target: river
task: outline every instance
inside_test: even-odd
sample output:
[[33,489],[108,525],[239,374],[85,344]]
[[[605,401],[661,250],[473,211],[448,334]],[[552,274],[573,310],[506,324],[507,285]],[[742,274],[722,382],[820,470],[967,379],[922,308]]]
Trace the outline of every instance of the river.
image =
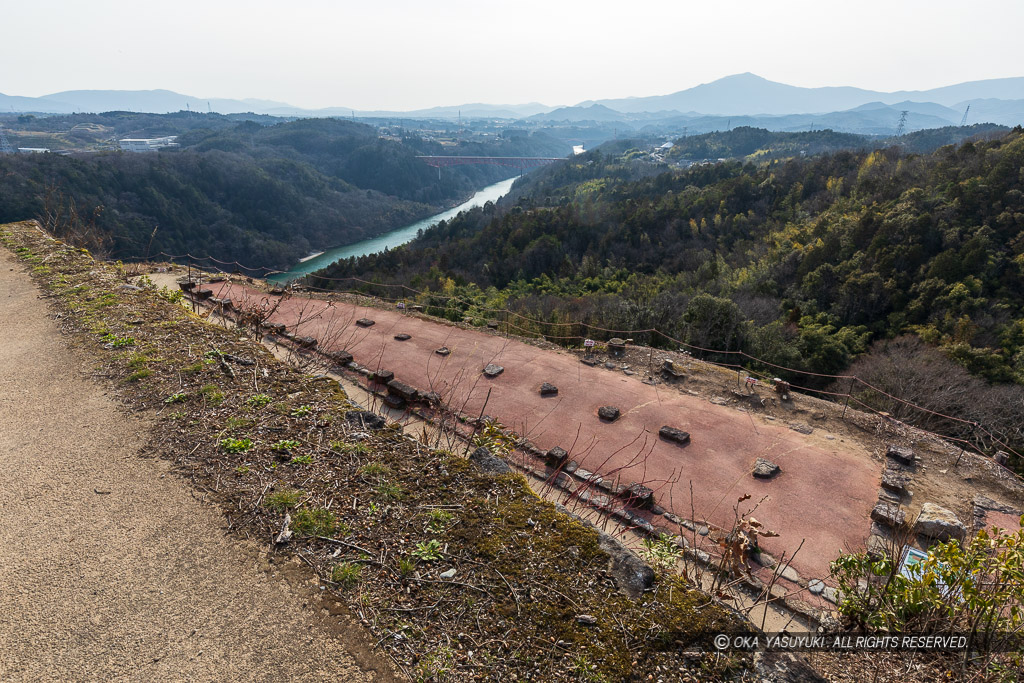
[[286,272],[271,276],[267,279],[278,282],[284,282],[302,277],[317,270],[322,269],[340,260],[378,252],[404,244],[415,238],[420,230],[424,230],[442,221],[449,220],[461,212],[475,207],[482,206],[489,201],[495,201],[507,193],[517,177],[513,177],[486,187],[478,191],[467,201],[451,209],[370,239],[344,246],[335,248],[299,262]]

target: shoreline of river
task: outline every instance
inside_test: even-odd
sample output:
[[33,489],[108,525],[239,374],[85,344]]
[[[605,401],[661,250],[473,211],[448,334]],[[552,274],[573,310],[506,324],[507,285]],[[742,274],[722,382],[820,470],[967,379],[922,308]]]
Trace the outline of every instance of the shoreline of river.
[[489,201],[496,201],[508,193],[518,176],[514,176],[492,184],[474,192],[469,198],[439,213],[428,216],[412,223],[364,240],[324,250],[318,254],[312,254],[299,260],[286,271],[269,276],[268,280],[283,283],[301,278],[308,274],[327,267],[339,260],[378,252],[405,244],[415,238],[419,230],[424,230],[444,220],[448,220],[462,212],[478,206],[482,206]]

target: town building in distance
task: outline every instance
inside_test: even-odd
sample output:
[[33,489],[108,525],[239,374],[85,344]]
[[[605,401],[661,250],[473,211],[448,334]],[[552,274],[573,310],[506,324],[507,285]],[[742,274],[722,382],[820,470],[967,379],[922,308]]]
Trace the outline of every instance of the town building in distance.
[[162,148],[175,147],[179,146],[175,141],[178,136],[166,136],[157,138],[133,138],[121,139],[119,142],[121,150],[133,152],[144,152],[155,151]]

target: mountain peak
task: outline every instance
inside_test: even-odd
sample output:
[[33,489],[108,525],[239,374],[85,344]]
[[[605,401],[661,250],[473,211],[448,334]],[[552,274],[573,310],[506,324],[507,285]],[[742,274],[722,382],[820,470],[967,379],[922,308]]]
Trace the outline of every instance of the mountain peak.
[[711,82],[716,83],[727,81],[730,82],[771,82],[765,78],[751,72],[742,72],[744,73],[735,74],[723,77]]

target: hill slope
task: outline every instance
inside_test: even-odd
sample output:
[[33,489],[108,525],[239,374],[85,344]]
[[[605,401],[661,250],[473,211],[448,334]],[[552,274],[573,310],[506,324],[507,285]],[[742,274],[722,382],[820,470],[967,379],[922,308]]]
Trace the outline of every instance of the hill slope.
[[[461,200],[480,187],[503,178],[509,170],[485,166],[460,167],[440,176],[415,156],[440,152],[438,145],[412,136],[402,141],[379,139],[375,128],[363,124],[331,119],[308,119],[265,126],[250,120],[240,123],[213,116],[216,128],[195,129],[190,118],[141,116],[150,131],[160,122],[176,133],[181,122],[180,149],[148,154],[105,153],[84,155],[0,155],[0,220],[11,221],[39,217],[59,231],[74,228],[79,234],[91,233],[91,245],[124,260],[164,252],[175,254],[190,253],[254,265],[283,268],[310,252],[357,241],[407,224]],[[465,144],[463,154],[533,154],[561,148],[561,144],[538,135],[484,145]],[[71,220],[72,206],[82,220]]]

